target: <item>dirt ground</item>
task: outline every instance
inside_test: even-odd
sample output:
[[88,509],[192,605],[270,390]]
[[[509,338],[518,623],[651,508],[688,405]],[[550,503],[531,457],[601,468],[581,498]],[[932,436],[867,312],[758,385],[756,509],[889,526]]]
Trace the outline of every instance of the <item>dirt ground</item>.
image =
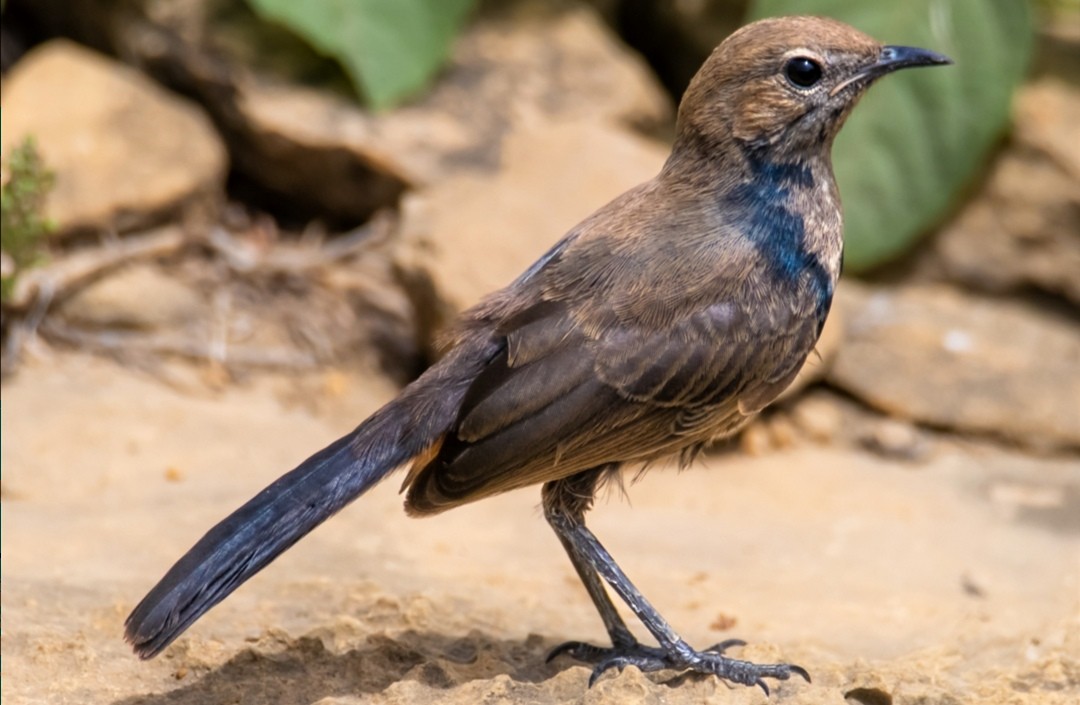
[[[762,703],[761,691],[628,669],[587,689],[588,669],[565,658],[545,665],[545,651],[567,638],[604,642],[603,628],[538,508],[538,491],[519,491],[422,521],[405,517],[393,478],[331,520],[205,617],[155,661],[139,662],[121,639],[123,619],[140,597],[207,528],[293,464],[342,433],[394,393],[389,384],[335,371],[299,380],[263,376],[215,393],[197,382],[182,389],[106,360],[69,353],[27,363],[2,389],[2,449],[2,697],[4,704],[399,703]],[[755,458],[731,452],[710,455],[682,474],[662,466],[597,506],[590,524],[638,585],[687,639],[701,646],[737,636],[751,643],[737,653],[754,660],[789,660],[807,667],[815,682],[784,682],[773,689],[775,703],[1076,703],[1080,697],[1080,464],[1073,458],[1034,458],[983,443],[943,440],[918,464],[889,461],[863,451],[808,445]]]

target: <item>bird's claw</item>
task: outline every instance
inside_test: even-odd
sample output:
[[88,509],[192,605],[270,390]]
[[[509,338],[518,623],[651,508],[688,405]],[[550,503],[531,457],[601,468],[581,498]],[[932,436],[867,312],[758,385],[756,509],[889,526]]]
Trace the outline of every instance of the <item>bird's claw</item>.
[[782,663],[774,664],[760,664],[731,658],[710,652],[701,652],[698,658],[685,666],[686,670],[711,674],[728,681],[745,685],[761,687],[767,697],[771,693],[765,679],[788,680],[793,674],[801,677],[808,682],[812,681],[807,670],[798,665]]
[[588,686],[591,688],[603,674],[609,670],[614,669],[619,672],[629,665],[633,665],[644,671],[648,669],[648,664],[652,662],[648,657],[642,657],[645,659],[623,655],[624,656],[611,656],[600,661],[593,669],[589,677]]
[[577,641],[567,641],[557,646],[548,653],[545,662],[549,663],[559,656],[565,654],[576,660],[589,663],[597,662],[604,658],[612,649],[596,646],[585,642]]
[[719,654],[723,654],[728,648],[745,646],[748,644],[743,640],[735,638],[719,642],[707,648],[703,651]]
[[760,664],[731,658],[723,655],[725,649],[746,644],[741,639],[730,639],[716,644],[703,651],[669,651],[636,643],[605,648],[578,641],[565,642],[551,651],[547,658],[548,663],[560,655],[567,655],[577,660],[595,664],[589,679],[590,688],[607,670],[621,671],[632,664],[644,672],[664,670],[674,670],[715,676],[734,683],[759,687],[769,696],[770,690],[765,679],[787,680],[794,674],[810,682],[809,673],[802,667],[792,664]]

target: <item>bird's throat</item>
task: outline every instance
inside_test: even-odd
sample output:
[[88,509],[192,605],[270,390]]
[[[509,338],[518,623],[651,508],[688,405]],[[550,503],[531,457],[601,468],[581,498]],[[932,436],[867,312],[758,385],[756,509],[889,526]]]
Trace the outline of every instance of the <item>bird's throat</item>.
[[828,162],[823,160],[783,161],[769,158],[767,154],[748,152],[746,178],[724,197],[725,205],[738,219],[736,226],[760,254],[762,276],[773,286],[790,291],[793,296],[807,297],[814,314],[825,320],[839,271],[839,253],[842,248],[842,225],[835,185]]

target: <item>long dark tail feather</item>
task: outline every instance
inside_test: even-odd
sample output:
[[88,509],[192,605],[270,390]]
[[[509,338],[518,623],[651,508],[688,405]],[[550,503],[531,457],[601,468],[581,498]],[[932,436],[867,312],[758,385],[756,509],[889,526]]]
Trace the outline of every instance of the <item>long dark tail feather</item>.
[[405,394],[382,409],[352,432],[307,459],[292,471],[284,475],[214,527],[180,559],[136,607],[125,622],[125,636],[140,657],[146,659],[159,653],[202,615],[317,526],[367,490],[438,437],[437,423],[416,423],[410,420],[409,397]]

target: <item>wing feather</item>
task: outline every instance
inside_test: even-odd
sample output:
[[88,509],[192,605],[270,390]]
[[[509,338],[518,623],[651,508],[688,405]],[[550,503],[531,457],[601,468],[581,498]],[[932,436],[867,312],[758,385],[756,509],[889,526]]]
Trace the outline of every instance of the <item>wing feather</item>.
[[[649,211],[620,221],[635,224],[634,234],[574,232],[514,285],[514,292],[501,292],[476,308],[466,325],[489,330],[502,346],[466,392],[456,422],[438,448],[410,471],[407,507],[415,514],[436,512],[495,493],[568,476],[602,464],[648,460],[701,444],[737,428],[785,387],[815,339],[816,322],[809,315],[804,322],[794,302],[798,292],[769,289],[751,276],[756,250],[718,222],[716,231],[695,233],[692,258],[660,236],[650,238]],[[633,209],[632,193],[612,206]],[[664,286],[675,276],[683,287]]]

